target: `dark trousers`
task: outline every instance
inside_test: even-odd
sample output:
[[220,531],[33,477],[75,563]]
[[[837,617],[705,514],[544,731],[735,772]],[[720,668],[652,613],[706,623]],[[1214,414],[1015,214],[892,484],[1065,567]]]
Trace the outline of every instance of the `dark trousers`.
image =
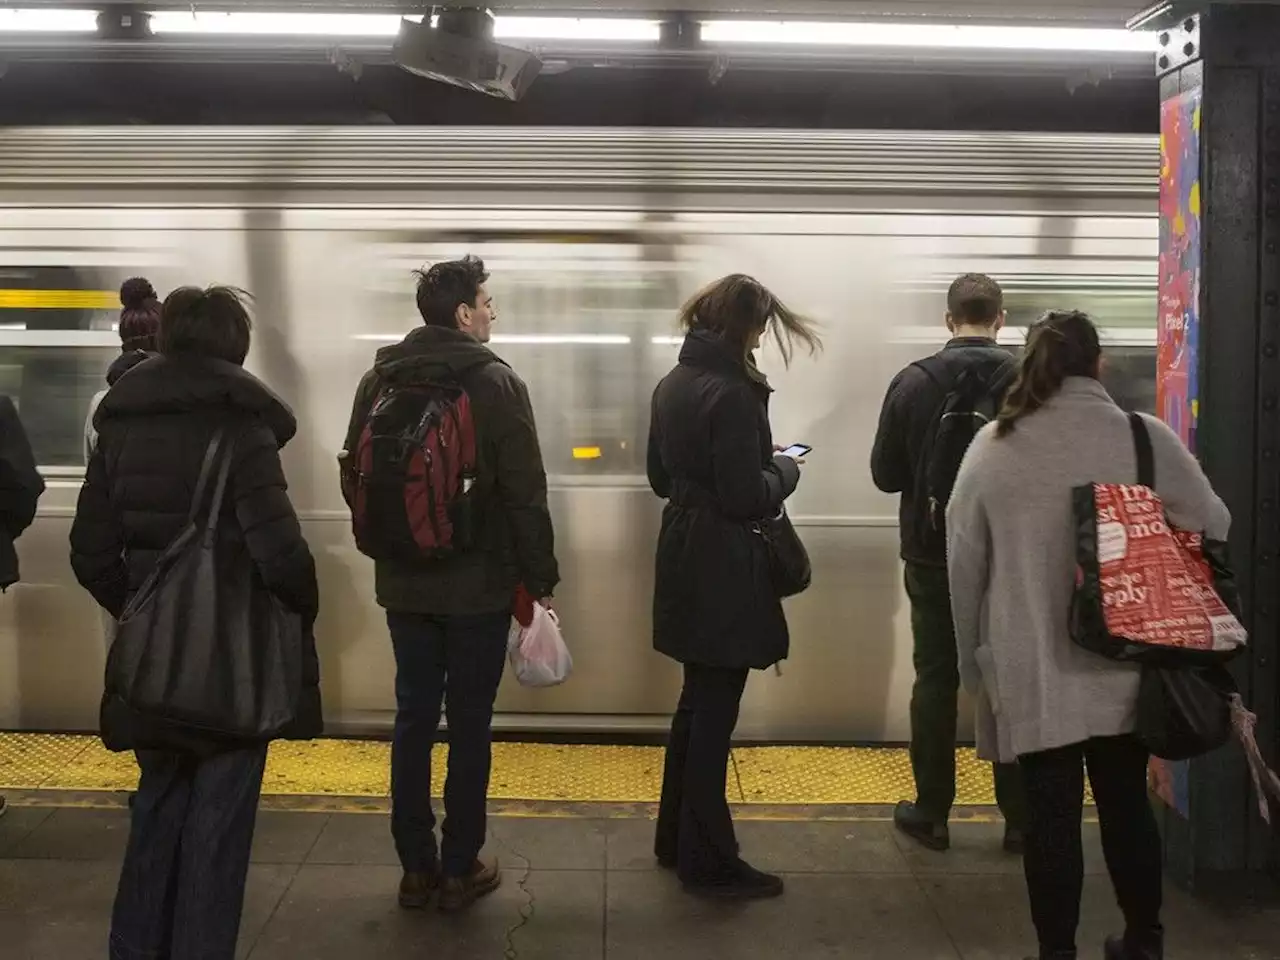
[[[397,668],[395,686],[397,708],[392,747],[392,832],[402,866],[406,872],[432,872],[438,864],[446,877],[468,876],[484,844],[486,832],[486,804],[491,765],[491,726],[494,703],[502,676],[511,617],[509,612],[464,616],[431,616],[387,611]],[[436,821],[431,802],[431,758],[444,702],[450,747],[444,797],[446,817],[442,829],[442,854],[439,858],[434,830]]]
[[1147,794],[1148,753],[1134,736],[1096,738],[1079,744],[1020,757],[1028,798],[1028,829],[1024,865],[1032,914],[1042,952],[1074,950],[1084,872],[1081,831],[1086,764],[1099,816],[1104,855],[1129,934],[1141,938],[1158,929],[1162,897],[1162,866],[1160,834]]
[[[947,570],[938,568],[906,563],[906,587],[910,602],[914,644],[913,659],[916,674],[910,708],[911,730],[910,757],[917,791],[916,808],[937,823],[947,821],[956,797],[956,744],[960,679]],[[1021,829],[1025,824],[1026,800],[1017,764],[996,764],[993,770],[997,803],[1008,825]]]
[[142,775],[132,808],[130,833],[113,912],[109,955],[112,960],[234,960],[258,803],[267,750],[260,746],[198,759],[191,755],[158,751],[140,751],[136,754]]
[[662,792],[656,832],[655,851],[659,858],[677,864],[681,878],[688,881],[713,881],[732,876],[738,860],[738,847],[725,792],[731,741],[749,671],[685,664],[684,685],[675,714],[666,751]]

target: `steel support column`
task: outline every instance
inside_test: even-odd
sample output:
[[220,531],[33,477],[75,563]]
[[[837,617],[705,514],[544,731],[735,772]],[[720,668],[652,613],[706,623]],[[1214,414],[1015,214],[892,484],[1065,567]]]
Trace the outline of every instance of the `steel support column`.
[[[1280,315],[1280,7],[1201,0],[1166,13],[1161,23],[1162,143],[1166,160],[1162,171],[1160,300],[1161,376],[1174,375],[1164,386],[1164,417],[1189,434],[1210,478],[1233,512],[1232,556],[1242,590],[1252,649],[1234,666],[1246,701],[1259,717],[1258,740],[1267,762],[1277,761],[1277,645],[1280,640]],[[1234,745],[1176,769],[1176,804],[1164,809],[1166,861],[1171,878],[1184,888],[1203,889],[1227,875],[1255,879],[1274,872],[1279,861],[1275,833],[1262,820],[1240,749]],[[1186,380],[1178,383],[1178,350],[1185,351]]]

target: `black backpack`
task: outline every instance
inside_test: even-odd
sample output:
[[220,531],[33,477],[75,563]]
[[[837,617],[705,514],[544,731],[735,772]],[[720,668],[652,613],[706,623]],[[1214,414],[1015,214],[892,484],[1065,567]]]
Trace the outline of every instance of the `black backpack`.
[[921,544],[928,548],[946,552],[945,515],[959,468],[966,452],[979,430],[995,419],[1016,371],[1015,359],[1006,355],[976,360],[957,351],[950,355],[940,354],[912,364],[925,372],[945,395],[933,417],[921,448],[916,476],[917,503],[919,507]]

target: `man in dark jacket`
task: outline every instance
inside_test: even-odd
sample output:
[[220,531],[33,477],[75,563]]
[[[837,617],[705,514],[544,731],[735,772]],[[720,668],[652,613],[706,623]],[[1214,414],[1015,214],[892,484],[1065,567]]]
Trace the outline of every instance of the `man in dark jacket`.
[[[425,325],[409,334],[402,343],[382,348],[357,389],[343,455],[344,471],[354,471],[351,460],[377,397],[389,387],[445,382],[460,385],[470,399],[477,446],[475,487],[470,492],[474,530],[472,545],[447,558],[407,562],[379,559],[375,569],[377,600],[385,608],[397,665],[397,710],[392,753],[392,831],[404,872],[398,899],[405,908],[424,908],[437,886],[441,887],[439,907],[447,911],[463,910],[501,883],[497,863],[479,860],[486,833],[486,802],[491,760],[491,719],[503,668],[514,600],[518,586],[546,604],[559,580],[545,474],[527,388],[515,372],[486,347],[496,315],[482,260],[471,258],[438,264],[419,275],[417,303]],[[442,850],[438,851],[430,797],[431,753],[441,714],[442,696],[446,702],[450,746]]]
[[[894,822],[900,830],[930,849],[949,848],[948,818],[955,799],[955,756],[959,683],[958,660],[951,610],[944,537],[933,532],[925,476],[928,446],[938,427],[938,417],[946,397],[964,373],[976,374],[984,383],[1006,383],[1012,362],[995,340],[1005,318],[1002,288],[989,277],[969,273],[957,279],[949,290],[946,324],[953,337],[939,354],[903,369],[891,383],[883,406],[871,461],[874,482],[883,492],[901,494],[899,522],[907,592],[911,603],[916,676],[911,703],[911,758],[918,800],[898,804]],[[1025,815],[1021,781],[1016,765],[995,767],[996,797],[1006,821],[1005,847],[1012,853],[1021,851]]]
[[[45,489],[45,484],[37,469],[32,449],[14,404],[8,396],[0,396],[0,590],[5,590],[19,581],[19,564],[15,542],[34,520],[38,502]],[[4,798],[0,796],[0,816],[7,808]]]

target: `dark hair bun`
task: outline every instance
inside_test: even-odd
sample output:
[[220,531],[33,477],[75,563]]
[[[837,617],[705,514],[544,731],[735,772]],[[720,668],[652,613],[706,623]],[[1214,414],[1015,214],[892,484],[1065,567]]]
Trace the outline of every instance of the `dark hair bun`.
[[156,291],[148,280],[139,276],[125,281],[120,290],[120,299],[123,306],[126,310],[140,310],[149,300],[158,300]]

